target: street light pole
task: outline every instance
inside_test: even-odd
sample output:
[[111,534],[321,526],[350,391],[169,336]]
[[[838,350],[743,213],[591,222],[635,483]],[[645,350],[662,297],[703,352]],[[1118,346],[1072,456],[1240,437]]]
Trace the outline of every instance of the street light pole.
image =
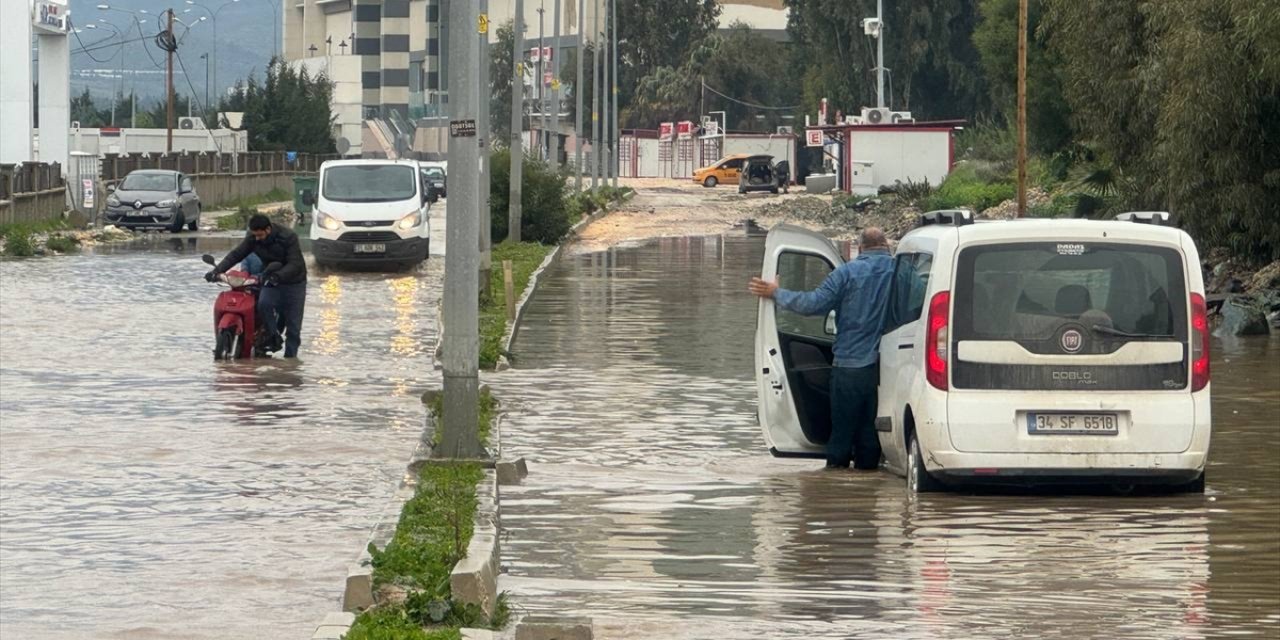
[[205,72],[204,111],[203,115],[204,115],[207,122],[207,115],[209,108],[209,90],[210,68],[210,57],[208,51],[200,56],[205,62],[206,67]]
[[575,158],[575,191],[581,192],[583,179],[583,141],[585,137],[584,120],[583,112],[584,108],[583,92],[584,76],[583,70],[585,41],[584,32],[585,21],[584,16],[586,3],[584,1],[579,4],[577,12],[577,47],[575,52],[576,64],[576,82],[574,88],[576,102],[575,117],[575,137],[576,141]]
[[617,189],[620,164],[618,160],[620,153],[620,128],[618,118],[618,111],[619,81],[617,69],[618,59],[618,52],[617,11],[616,0],[610,0],[611,6],[612,42],[612,71],[611,75],[613,88],[611,96],[612,100],[611,104],[612,108],[611,133],[614,151],[613,156],[614,161],[611,167],[613,186]]
[[550,159],[553,165],[558,171],[560,167],[559,157],[560,143],[559,127],[560,93],[560,83],[558,67],[562,49],[560,45],[561,31],[561,0],[555,0],[553,15],[553,43],[551,47],[551,94],[550,107],[552,111],[550,115],[551,123],[549,128],[550,142]]
[[452,172],[447,213],[443,342],[443,410],[440,445],[436,452],[440,457],[472,459],[484,455],[478,436],[478,358],[479,247],[480,197],[479,172],[470,169],[479,166],[482,140],[477,136],[480,92],[479,48],[476,43],[479,20],[479,2],[453,2],[449,8],[448,25],[450,33],[449,95],[450,133],[447,156],[456,170]]
[[523,0],[515,0],[515,14],[513,28],[513,51],[510,154],[511,160],[509,185],[508,240],[517,243],[521,241],[522,206],[523,122],[523,17],[524,9]]
[[546,137],[547,131],[547,118],[545,100],[545,86],[544,79],[546,62],[543,55],[544,48],[545,0],[542,0],[537,11],[539,15],[538,50],[538,58],[537,74],[535,81],[537,88],[539,112],[538,157],[545,160]]
[[[119,100],[122,96],[122,86],[124,51],[124,38],[121,32],[112,24],[100,18],[97,22],[111,29],[120,40],[120,47],[117,53],[119,57],[117,87],[117,91],[113,98],[111,106],[111,127],[116,127],[116,108]],[[97,24],[90,23],[85,26],[86,29],[97,29]]]
[[593,5],[593,90],[592,121],[591,188],[596,189],[599,185],[600,155],[601,151],[600,134],[601,75],[600,70],[600,19],[599,12],[600,4],[599,0],[594,0]]

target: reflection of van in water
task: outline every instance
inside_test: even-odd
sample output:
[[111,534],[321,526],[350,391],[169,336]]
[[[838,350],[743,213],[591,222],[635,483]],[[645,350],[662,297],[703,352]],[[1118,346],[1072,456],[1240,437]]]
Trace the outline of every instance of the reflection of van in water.
[[[899,242],[880,352],[879,408],[876,424],[888,469],[905,477],[911,491],[933,491],[948,483],[1013,483],[1102,482],[1118,484],[1164,484],[1202,492],[1210,435],[1209,336],[1197,247],[1186,233],[1167,226],[1167,213],[1126,214],[1116,221],[1026,220],[973,224],[969,211],[925,213],[922,225]],[[834,337],[829,319],[799,317],[762,300],[755,341],[759,416],[770,450],[778,455],[820,455],[832,428],[827,387]],[[844,260],[826,238],[799,228],[782,226],[769,233],[762,275],[794,290],[812,289]]]
[[311,226],[312,251],[318,265],[382,264],[404,266],[416,265],[428,257],[430,240],[428,195],[416,161],[370,160],[342,160],[323,162],[318,175],[318,194],[312,194],[315,210]]

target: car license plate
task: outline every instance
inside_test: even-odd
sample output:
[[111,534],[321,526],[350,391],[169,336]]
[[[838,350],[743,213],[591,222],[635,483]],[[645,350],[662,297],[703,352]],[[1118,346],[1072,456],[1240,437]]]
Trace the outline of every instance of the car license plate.
[[1028,433],[1033,435],[1054,434],[1077,435],[1119,435],[1119,421],[1116,413],[1075,413],[1039,412],[1037,413],[1027,413],[1027,425]]
[[144,211],[135,211],[137,210],[127,212],[127,217],[152,217],[152,213]]
[[385,253],[386,249],[386,244],[356,244],[354,248],[355,253]]

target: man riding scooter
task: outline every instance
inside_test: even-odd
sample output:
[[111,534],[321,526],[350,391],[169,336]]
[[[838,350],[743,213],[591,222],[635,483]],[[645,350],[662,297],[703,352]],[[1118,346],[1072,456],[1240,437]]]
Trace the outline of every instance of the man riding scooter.
[[267,276],[268,285],[259,293],[257,312],[270,345],[278,345],[280,338],[280,328],[284,330],[284,358],[296,358],[301,341],[300,336],[305,304],[307,271],[297,234],[290,229],[274,227],[267,215],[255,214],[249,220],[249,230],[244,240],[205,276],[206,280],[213,282],[221,274],[251,255],[255,255],[263,264],[280,263],[282,267]]

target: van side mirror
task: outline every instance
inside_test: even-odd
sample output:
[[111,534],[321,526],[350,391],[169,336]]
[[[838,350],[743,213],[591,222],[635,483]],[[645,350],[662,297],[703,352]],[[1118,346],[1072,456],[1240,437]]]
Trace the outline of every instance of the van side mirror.
[[826,317],[824,328],[824,332],[829,336],[833,336],[837,335],[836,313],[833,309]]
[[209,254],[204,254],[202,257],[202,261],[212,266],[216,266],[216,262],[213,256]]
[[302,192],[301,201],[304,205],[309,206],[314,206],[316,202],[314,194],[310,189],[307,189]]

